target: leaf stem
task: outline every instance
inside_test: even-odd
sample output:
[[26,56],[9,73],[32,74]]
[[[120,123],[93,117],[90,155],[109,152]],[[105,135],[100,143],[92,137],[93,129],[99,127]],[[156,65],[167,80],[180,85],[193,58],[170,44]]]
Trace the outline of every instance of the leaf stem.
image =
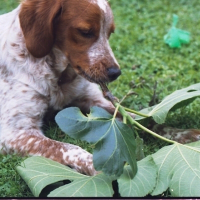
[[127,117],[125,116],[123,116],[123,123],[126,124],[127,124]]
[[[123,117],[123,121],[124,123],[124,118],[125,118],[127,122],[127,118],[130,122],[129,117],[132,119],[132,117],[125,111],[124,107],[122,107],[119,103],[115,103],[115,106],[118,107],[120,113],[121,113]],[[140,137],[139,136],[138,133],[136,131],[136,136]]]
[[122,107],[127,111],[133,113],[140,116],[144,117],[148,118],[146,117],[150,117],[150,116],[136,111],[125,107]]
[[115,106],[116,107],[115,110],[113,117],[113,119],[115,119],[120,106],[120,104],[118,103],[116,103]]
[[141,129],[160,139],[169,143],[175,144],[178,143],[172,140],[166,139],[168,138],[163,137],[152,131],[143,126],[132,118],[126,111],[124,107],[122,107],[119,103],[115,103],[115,105],[119,110],[119,111],[122,115],[122,116],[127,118],[127,119],[130,123],[135,125]]
[[127,119],[131,122],[133,123],[131,124],[134,124],[141,129],[145,131],[158,138],[166,142],[174,144],[178,142],[176,142],[174,141],[166,138],[152,131],[141,125],[141,124],[134,120],[130,117],[130,118]]

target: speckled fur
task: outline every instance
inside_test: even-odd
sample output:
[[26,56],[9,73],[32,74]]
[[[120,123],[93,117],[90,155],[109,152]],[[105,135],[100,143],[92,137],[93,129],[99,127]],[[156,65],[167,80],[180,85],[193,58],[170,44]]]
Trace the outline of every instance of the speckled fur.
[[[112,104],[104,98],[97,85],[88,81],[81,76],[76,74],[74,70],[69,65],[69,61],[63,52],[54,46],[51,52],[47,55],[41,58],[36,58],[31,55],[27,49],[22,31],[20,27],[19,18],[20,6],[11,12],[0,16],[0,149],[1,153],[17,153],[23,155],[37,155],[46,157],[72,167],[78,171],[89,175],[93,175],[97,173],[93,166],[92,155],[84,150],[77,146],[52,140],[44,136],[41,129],[43,117],[48,109],[52,108],[56,110],[62,109],[64,106],[69,105],[79,106],[82,110],[88,111],[90,107],[95,105],[100,106],[109,110],[113,108]],[[64,83],[59,84],[61,75],[64,71],[67,75]]]

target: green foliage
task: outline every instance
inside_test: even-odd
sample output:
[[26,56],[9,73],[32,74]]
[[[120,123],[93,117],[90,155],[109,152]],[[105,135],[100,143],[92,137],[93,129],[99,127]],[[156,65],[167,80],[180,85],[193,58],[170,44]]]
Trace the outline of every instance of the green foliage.
[[16,165],[20,164],[24,158],[23,159],[15,155],[0,155],[0,197],[31,197],[33,196],[29,189],[25,183],[18,174],[15,169]]
[[[134,108],[136,110],[140,110],[147,107],[153,96],[155,82],[157,82],[156,95],[156,104],[167,95],[176,90],[187,86],[199,82],[200,70],[199,72],[200,55],[198,51],[200,44],[200,30],[198,20],[200,16],[199,12],[200,6],[198,0],[186,1],[188,0],[176,0],[172,1],[166,0],[156,0],[152,1],[146,0],[132,0],[134,1],[123,0],[113,1],[111,0],[110,3],[114,14],[116,27],[115,34],[111,35],[110,43],[122,69],[122,75],[118,80],[112,83],[110,88],[118,98],[122,98],[131,89],[135,92],[123,102],[126,107]],[[179,49],[172,49],[164,43],[163,37],[171,27],[173,17],[173,13],[179,15],[179,21],[178,28],[191,32],[191,41],[188,45],[184,45]]]
[[18,172],[29,186],[31,190],[35,197],[39,197],[41,192],[47,185],[58,182],[64,180],[70,180],[71,183],[62,186],[51,192],[48,197],[105,197],[110,197],[113,195],[112,184],[112,180],[108,177],[103,174],[99,174],[95,176],[87,176],[79,173],[66,166],[62,165],[61,164],[46,158],[40,157],[30,157],[20,164],[22,165],[17,167]]
[[[103,174],[99,174],[91,177],[83,177],[74,181],[71,184],[65,185],[55,190],[48,195],[48,197],[94,197],[112,197],[114,193],[114,192],[112,188],[112,183],[111,179],[107,176]],[[76,174],[79,176],[80,176],[80,174]]]
[[[197,84],[189,86],[189,87],[182,89],[176,91],[164,98],[161,103],[158,104],[152,107],[141,110],[141,113],[143,113],[154,119],[156,123],[160,124],[165,123],[168,112],[172,109],[174,110],[181,107],[185,106],[197,97],[200,96],[200,85],[198,82]],[[138,116],[137,119],[139,120],[145,117],[142,117]]]
[[176,144],[169,146],[163,148],[156,153],[152,155],[153,158],[158,168],[158,176],[155,189],[151,194],[154,195],[160,194],[170,187],[170,191],[173,197],[185,197],[200,196],[200,174],[199,170],[200,166],[200,141],[193,143],[188,145],[184,145]]
[[97,171],[103,171],[107,175],[113,175],[119,177],[123,172],[123,167],[125,160],[129,163],[133,171],[133,176],[135,175],[137,167],[136,168],[135,149],[135,141],[134,136],[131,129],[126,125],[117,120],[111,115],[106,111],[101,108],[95,107],[91,108],[91,113],[86,116],[84,116],[78,108],[72,107],[63,110],[58,113],[55,119],[60,128],[67,134],[73,138],[77,139],[78,138],[82,140],[86,141],[95,145],[93,156],[93,160],[94,166]]
[[17,7],[19,1],[15,0],[0,0],[0,14],[3,14],[12,10],[13,10],[13,8]]
[[[138,162],[138,170],[134,178],[130,178],[134,175],[130,166],[125,166],[123,175],[118,178],[119,190],[121,197],[143,197],[149,194],[154,195],[162,194],[169,188],[172,196],[181,197],[185,197],[200,196],[200,176],[199,171],[200,163],[199,165],[200,153],[200,142],[196,142],[189,145],[182,145],[177,143],[163,148],[153,155],[149,156]],[[29,186],[35,197],[38,197],[42,189],[49,184],[55,183],[62,180],[70,180],[71,182],[67,184],[64,184],[51,192],[47,197],[112,197],[114,192],[112,188],[112,179],[101,173],[92,177],[80,174],[67,167],[56,162],[42,157],[34,157],[26,159],[19,167],[18,165],[17,170]]]
[[[105,183],[109,184],[109,192],[111,189],[111,181],[118,178],[119,188],[119,192],[122,197],[143,197],[149,194],[154,195],[160,195],[168,189],[170,190],[172,196],[182,197],[183,196],[200,196],[200,175],[199,171],[200,163],[200,141],[187,145],[183,145],[171,140],[165,138],[146,128],[132,118],[119,103],[115,103],[116,109],[115,114],[112,116],[101,108],[95,107],[91,108],[91,113],[86,116],[83,115],[78,108],[67,108],[57,114],[56,120],[62,130],[72,137],[81,139],[89,142],[95,144],[93,161],[96,169],[104,172],[92,177],[86,177],[80,174],[80,180],[76,181],[79,176],[78,172],[73,172],[77,175],[75,178],[67,167],[68,173],[61,173],[60,168],[64,169],[61,164],[57,164],[53,161],[48,161],[43,158],[36,158],[26,159],[24,167],[18,167],[18,171],[22,177],[27,183],[35,196],[38,197],[42,189],[49,184],[65,179],[69,180],[73,179],[74,181],[71,185],[65,185],[50,193],[49,197],[93,196],[96,197],[102,196],[102,188],[106,187]],[[165,147],[150,156],[143,159],[143,140],[137,136],[136,140],[137,148],[135,148],[135,144],[130,142],[133,138],[131,136],[131,129],[125,124],[115,119],[115,115],[118,110],[123,117],[123,121],[143,130],[159,139],[172,143],[173,145]],[[155,120],[162,119],[164,123],[167,114],[172,107],[179,106],[188,99],[200,96],[200,92],[193,94],[199,88],[199,84],[195,84],[184,89],[176,91],[164,99],[159,105],[154,107],[158,107],[161,111],[157,112]],[[143,160],[138,161],[138,170],[136,174],[136,156]],[[123,167],[126,158],[130,165]],[[95,192],[91,192],[91,188],[95,188]],[[137,134],[133,128],[133,134]],[[109,179],[105,174],[109,175]],[[109,195],[113,194],[112,191]]]
[[65,169],[64,166],[51,160],[45,159],[41,157],[31,157],[24,161],[21,166],[18,166],[17,169],[18,172],[23,178],[31,190],[34,196],[38,197],[42,190],[42,189],[48,185],[58,181],[65,180],[67,176],[70,179],[76,177],[77,173],[67,167]]
[[136,151],[135,149],[136,155],[136,160],[138,160],[138,161],[144,158],[145,157],[144,152],[144,140],[138,136],[137,136],[135,140],[136,142]]
[[157,174],[157,167],[154,162],[151,156],[149,156],[144,159],[138,162],[138,171],[136,175],[133,180],[130,177],[131,172],[132,173],[130,166],[125,166],[123,175],[118,179],[119,189],[119,193],[120,193],[122,197],[143,197],[151,193],[155,187]]

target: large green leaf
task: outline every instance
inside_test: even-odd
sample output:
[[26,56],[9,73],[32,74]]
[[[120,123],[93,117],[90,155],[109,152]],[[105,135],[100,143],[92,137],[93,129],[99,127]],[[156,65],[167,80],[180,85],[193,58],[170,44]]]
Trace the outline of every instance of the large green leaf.
[[157,168],[151,156],[149,156],[140,161],[138,161],[138,170],[136,176],[132,179],[131,180],[130,175],[132,172],[130,168],[130,166],[126,166],[123,175],[118,179],[119,187],[119,192],[122,197],[143,197],[147,195],[152,192],[154,188],[156,183],[157,173]]
[[185,197],[200,196],[200,141],[187,145],[182,145],[177,143],[163,148],[156,153],[152,155],[153,158],[158,168],[158,176],[156,186],[151,195],[156,195],[161,194],[169,188],[172,196],[181,197]]
[[97,197],[101,197],[103,196],[112,197],[113,193],[112,186],[112,180],[107,177],[103,174],[99,174],[92,177],[81,174],[73,170],[72,169],[61,164],[43,157],[30,157],[20,164],[22,166],[17,166],[17,170],[20,175],[25,181],[28,185],[34,196],[38,197],[43,189],[48,185],[64,180],[68,180],[72,181],[72,182],[57,189],[51,192],[49,196],[60,197],[68,197],[74,196],[78,197],[81,196],[88,197],[86,196]]
[[56,189],[49,194],[48,197],[112,197],[114,193],[113,189],[112,188],[112,182],[110,178],[103,174],[97,174],[99,175],[78,179],[69,184],[62,186],[57,189]]
[[[184,105],[187,105],[188,102],[191,102],[191,100],[199,96],[200,96],[200,83],[196,84],[195,84],[183,89],[178,90],[169,95],[163,99],[161,103],[160,103],[155,106],[141,110],[140,112],[146,114],[150,117],[152,116],[155,121],[159,124],[161,124],[165,122],[167,115],[170,110],[174,108],[178,108]],[[145,117],[139,117],[139,116],[135,119],[140,120],[144,118]]]
[[132,175],[134,176],[137,170],[135,151],[135,141],[132,129],[128,126],[117,120],[111,115],[107,112],[101,108],[97,107],[93,107],[90,114],[87,117],[83,115],[79,109],[71,107],[63,110],[59,112],[55,119],[60,128],[68,135],[74,138],[83,140],[96,145],[93,154],[93,160],[94,166],[96,170],[101,171],[108,175],[120,176],[123,172],[124,162],[128,162],[130,165],[133,171]]
[[38,197],[44,187],[53,183],[55,183],[62,180],[74,180],[83,178],[88,176],[86,176],[78,173],[73,170],[72,169],[61,164],[46,158],[42,157],[30,157],[20,164],[22,165],[16,167],[17,171],[27,184],[35,197]]

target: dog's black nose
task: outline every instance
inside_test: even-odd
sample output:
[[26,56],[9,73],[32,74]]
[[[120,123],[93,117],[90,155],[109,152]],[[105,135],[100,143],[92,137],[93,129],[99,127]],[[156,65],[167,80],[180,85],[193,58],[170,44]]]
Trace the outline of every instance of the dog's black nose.
[[118,78],[118,76],[122,75],[121,74],[121,70],[115,67],[109,67],[111,68],[107,68],[107,74],[110,81],[112,81]]

